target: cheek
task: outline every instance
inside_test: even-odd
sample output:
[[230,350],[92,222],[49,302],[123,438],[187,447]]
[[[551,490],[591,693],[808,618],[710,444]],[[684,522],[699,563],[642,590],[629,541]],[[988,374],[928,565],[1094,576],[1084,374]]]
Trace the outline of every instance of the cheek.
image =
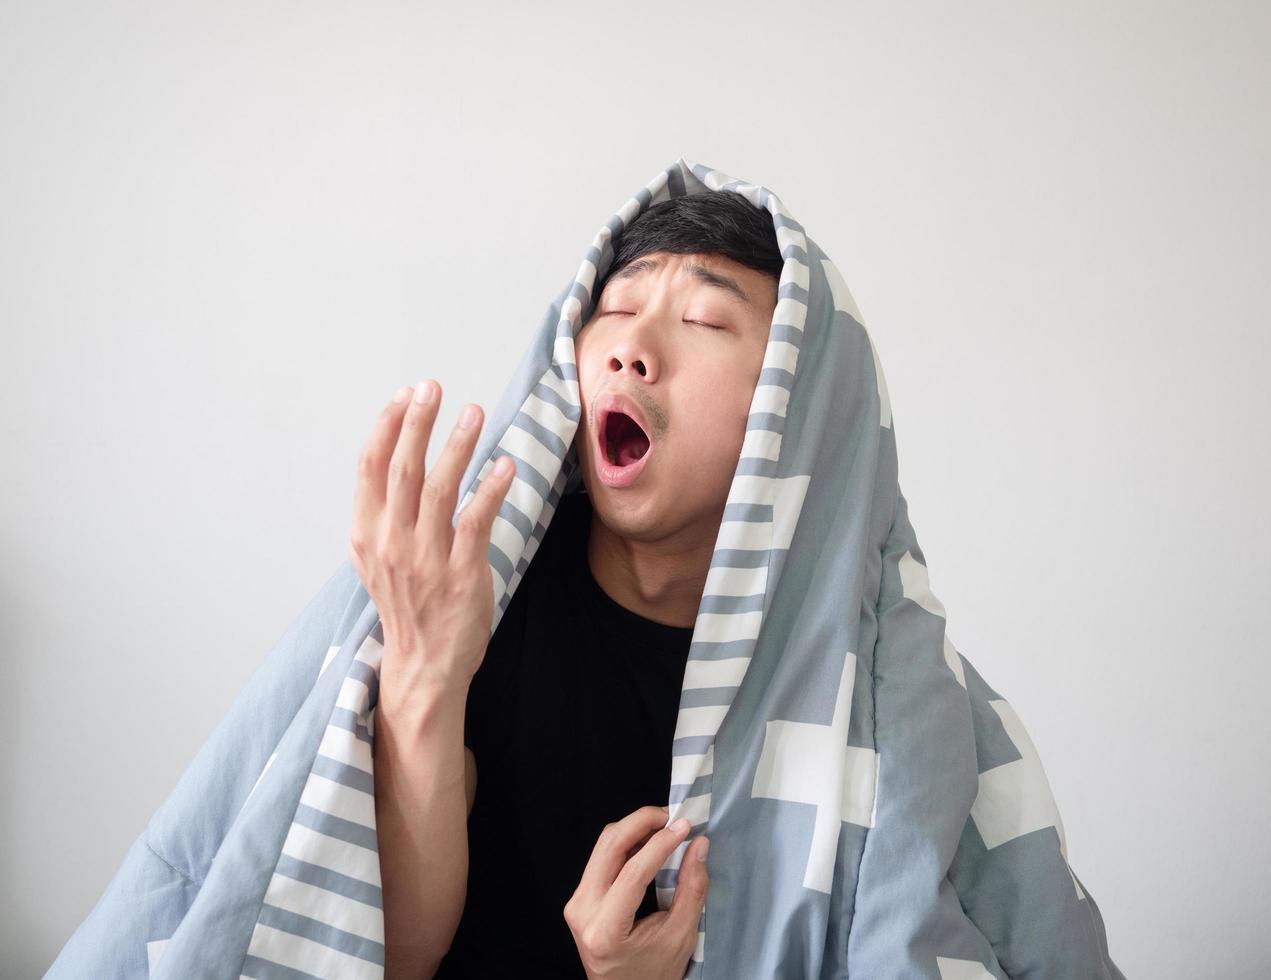
[[603,342],[597,338],[594,328],[589,325],[574,338],[575,363],[577,367],[581,392],[586,398],[594,380],[597,380],[603,364]]
[[732,474],[745,437],[748,412],[754,388],[739,384],[735,375],[727,378],[703,379],[694,385],[692,396],[679,406],[678,416],[682,419],[692,419],[692,424],[682,429],[684,449],[698,465]]

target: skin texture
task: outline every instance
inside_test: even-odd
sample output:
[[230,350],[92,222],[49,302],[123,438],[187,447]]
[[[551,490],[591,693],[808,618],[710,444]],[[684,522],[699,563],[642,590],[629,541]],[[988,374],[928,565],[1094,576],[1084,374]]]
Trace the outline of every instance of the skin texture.
[[[693,626],[723,512],[744,438],[748,411],[761,368],[776,299],[777,280],[716,254],[679,255],[661,252],[642,257],[660,264],[658,268],[606,283],[592,316],[574,339],[583,412],[576,439],[583,480],[594,507],[588,558],[592,573],[605,592],[625,607],[656,622],[683,627]],[[641,406],[652,429],[648,462],[633,485],[611,488],[598,477],[595,461],[599,452],[595,398],[608,391],[623,392]],[[733,279],[749,298],[751,304],[688,273],[693,263]]]

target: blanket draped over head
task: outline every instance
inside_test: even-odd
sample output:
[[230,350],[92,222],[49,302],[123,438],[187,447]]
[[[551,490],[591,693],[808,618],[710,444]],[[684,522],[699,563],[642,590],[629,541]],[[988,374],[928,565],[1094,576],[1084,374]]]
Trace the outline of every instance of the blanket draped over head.
[[[684,849],[700,833],[710,837],[708,895],[686,976],[723,980],[739,978],[1125,979],[1110,959],[1101,912],[1069,864],[1063,825],[1033,742],[1010,703],[992,689],[952,642],[899,487],[894,423],[880,360],[841,274],[772,191],[681,158],[627,200],[600,228],[573,276],[549,307],[482,433],[459,488],[455,518],[500,455],[511,455],[518,472],[493,524],[490,551],[497,625],[565,494],[585,492],[574,438],[581,416],[574,339],[595,308],[592,289],[612,265],[615,241],[650,205],[684,194],[731,191],[770,214],[784,262],[765,354],[691,637],[672,748],[669,817],[687,816],[693,827],[654,879],[660,907],[669,909]],[[372,772],[374,724],[383,636],[376,607],[346,559],[288,627],[127,853],[107,889],[49,969],[51,978],[382,978],[385,953]]]

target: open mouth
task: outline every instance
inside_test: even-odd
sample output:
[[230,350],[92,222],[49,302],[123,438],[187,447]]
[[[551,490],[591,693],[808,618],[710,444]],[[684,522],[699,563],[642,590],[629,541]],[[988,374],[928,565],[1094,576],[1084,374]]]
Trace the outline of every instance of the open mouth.
[[650,449],[650,438],[633,418],[618,410],[613,410],[606,414],[600,439],[607,462],[618,467],[627,466],[642,458]]

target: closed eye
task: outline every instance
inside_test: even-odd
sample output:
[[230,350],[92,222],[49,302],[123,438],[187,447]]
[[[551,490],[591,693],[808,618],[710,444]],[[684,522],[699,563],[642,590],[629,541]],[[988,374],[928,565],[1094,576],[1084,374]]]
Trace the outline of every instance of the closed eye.
[[[695,320],[685,320],[684,322],[695,324],[714,330],[727,330],[727,328]],[[602,317],[612,315],[635,315],[627,311],[621,311],[611,310],[599,315]]]

